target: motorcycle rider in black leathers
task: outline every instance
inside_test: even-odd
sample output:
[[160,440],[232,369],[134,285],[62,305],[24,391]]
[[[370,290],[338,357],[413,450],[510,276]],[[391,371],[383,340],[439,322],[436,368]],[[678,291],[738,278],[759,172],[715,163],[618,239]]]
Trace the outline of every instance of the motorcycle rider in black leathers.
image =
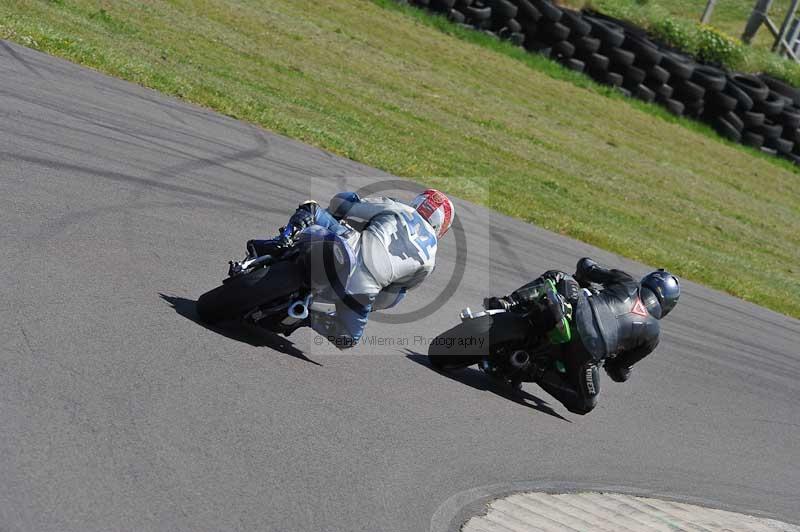
[[[624,382],[630,377],[632,366],[652,352],[658,346],[660,329],[659,320],[668,314],[676,304],[680,295],[680,286],[676,277],[663,270],[652,272],[639,281],[623,271],[615,269],[605,269],[589,258],[583,258],[578,263],[573,277],[564,272],[552,270],[506,296],[487,298],[483,305],[488,309],[520,310],[529,314],[532,324],[541,333],[559,333],[556,329],[565,318],[574,334],[570,341],[553,344],[554,354],[561,363],[543,368],[537,378],[537,383],[573,413],[586,414],[595,407],[600,390],[599,367],[603,365],[610,378],[617,382]],[[555,284],[556,294],[549,288],[553,286],[548,280]]]

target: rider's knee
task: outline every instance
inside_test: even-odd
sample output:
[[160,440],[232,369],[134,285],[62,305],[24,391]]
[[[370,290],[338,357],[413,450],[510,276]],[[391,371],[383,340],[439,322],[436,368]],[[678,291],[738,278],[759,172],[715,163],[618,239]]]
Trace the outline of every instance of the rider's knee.
[[327,340],[332,344],[339,350],[345,350],[350,349],[357,344],[360,337],[355,338],[349,335],[339,335],[337,336],[328,336]]
[[580,391],[579,398],[571,405],[566,405],[570,411],[577,414],[584,415],[588,413],[595,408],[600,390],[600,375],[598,365],[591,363],[587,363],[581,368],[579,377],[580,385]]

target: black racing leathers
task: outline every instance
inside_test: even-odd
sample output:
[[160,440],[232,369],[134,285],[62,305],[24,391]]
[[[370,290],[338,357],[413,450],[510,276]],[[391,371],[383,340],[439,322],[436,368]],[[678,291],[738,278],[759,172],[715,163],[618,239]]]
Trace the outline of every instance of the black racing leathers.
[[613,356],[606,364],[607,367],[629,368],[653,351],[659,342],[660,327],[659,322],[646,308],[639,297],[640,284],[624,271],[613,269],[605,269],[588,259],[580,259],[574,278],[584,287],[592,283],[600,285],[600,290],[592,292],[592,296],[579,298],[574,317],[574,322],[583,346],[592,359],[598,362]]
[[[639,283],[628,274],[620,270],[602,268],[589,259],[581,259],[573,277],[563,272],[551,271],[514,292],[510,297],[525,306],[523,294],[547,278],[555,280],[559,292],[573,307],[572,324],[574,337],[571,342],[556,347],[560,359],[564,365],[564,372],[549,368],[539,379],[539,384],[574,413],[585,414],[595,408],[600,388],[598,368],[605,362],[606,371],[613,380],[620,382],[627,380],[632,366],[653,351],[658,344],[660,329],[658,320],[651,315],[639,299]],[[586,289],[595,283],[597,289],[590,290],[591,296],[582,290],[575,292],[575,281]]]

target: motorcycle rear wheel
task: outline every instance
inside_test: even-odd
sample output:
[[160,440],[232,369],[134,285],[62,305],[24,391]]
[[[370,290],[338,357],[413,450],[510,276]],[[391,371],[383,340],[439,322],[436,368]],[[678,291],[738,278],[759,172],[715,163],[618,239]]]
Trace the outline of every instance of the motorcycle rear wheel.
[[429,347],[428,354],[429,361],[434,368],[441,370],[461,369],[480,362],[483,358],[489,355],[494,345],[514,343],[524,344],[528,336],[530,326],[526,318],[514,313],[509,312],[483,316],[465,321],[436,337]]

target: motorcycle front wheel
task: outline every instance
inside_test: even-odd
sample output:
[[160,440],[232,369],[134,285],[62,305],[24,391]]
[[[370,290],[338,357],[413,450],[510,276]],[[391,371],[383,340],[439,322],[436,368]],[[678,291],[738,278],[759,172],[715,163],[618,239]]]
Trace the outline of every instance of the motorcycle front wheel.
[[302,278],[296,265],[290,261],[276,262],[268,267],[262,268],[234,278],[200,296],[196,305],[196,309],[198,316],[203,322],[212,324],[227,320],[239,319],[251,310],[275,300],[288,297],[299,289],[302,284]]

